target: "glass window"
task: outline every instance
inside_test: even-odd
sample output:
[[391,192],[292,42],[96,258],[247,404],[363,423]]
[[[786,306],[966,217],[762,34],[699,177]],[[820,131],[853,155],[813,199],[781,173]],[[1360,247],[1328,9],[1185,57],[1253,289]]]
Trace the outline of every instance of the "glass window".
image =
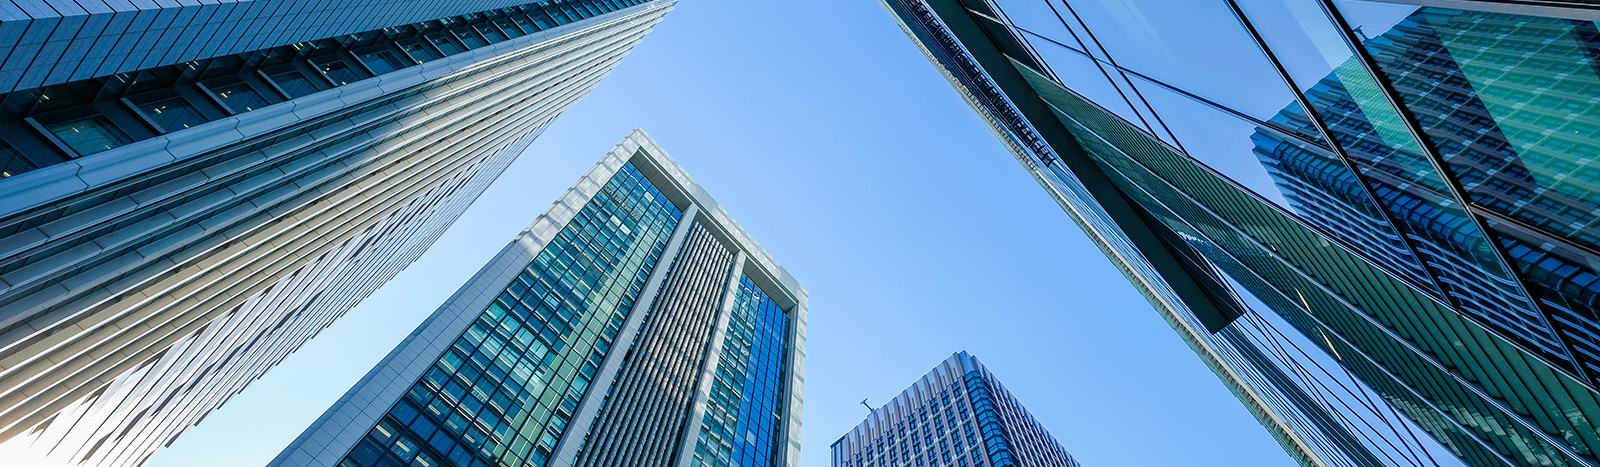
[[383,74],[412,65],[392,51],[388,50],[379,50],[371,52],[365,53],[359,55],[360,59],[365,66],[375,74]]
[[266,106],[270,103],[259,93],[246,83],[237,83],[229,85],[217,87],[213,89],[216,96],[229,108],[237,114]]
[[494,25],[489,23],[480,23],[474,27],[489,43],[497,43],[508,39],[509,38]]
[[0,178],[6,178],[37,168],[29,161],[23,157],[21,153],[5,143],[0,142]]
[[470,48],[478,48],[483,47],[489,44],[486,40],[473,32],[470,28],[465,27],[461,27],[456,29],[451,30],[452,34],[463,44]]
[[172,132],[192,127],[207,122],[206,118],[186,100],[180,97],[175,97],[137,106],[149,118],[157,124],[163,132]]
[[447,36],[439,33],[438,35],[428,36],[428,39],[431,44],[446,56],[456,54],[467,50]]
[[1340,13],[1365,36],[1364,46],[1447,163],[1449,170],[1469,192],[1473,202],[1555,235],[1567,237],[1592,248],[1600,248],[1600,186],[1592,176],[1600,166],[1600,84],[1600,33],[1594,22],[1509,14],[1409,6],[1340,2]]
[[332,60],[327,62],[317,64],[317,68],[329,79],[336,85],[344,85],[362,79],[361,76],[346,63],[340,60]]
[[494,21],[494,24],[509,37],[519,37],[527,34],[509,19],[502,18]]
[[298,71],[291,70],[286,72],[270,75],[270,78],[276,86],[284,92],[291,99],[305,96],[317,92],[317,88],[305,75]]
[[[1422,257],[1444,297],[1483,322],[1520,329],[1509,337],[1533,347],[1549,350],[1558,339],[1527,296],[1520,291],[1509,268],[1500,261],[1486,235],[1455,197],[1443,174],[1438,172],[1403,118],[1326,13],[1313,2],[1274,0],[1239,0],[1240,5],[1250,22],[1258,28],[1274,55],[1282,59],[1296,86],[1302,89],[1315,114],[1327,125],[1332,137],[1343,149],[1377,198]],[[1357,34],[1371,36],[1373,30],[1361,29]],[[1387,21],[1398,20],[1391,13]],[[1378,25],[1375,19],[1364,24]]]
[[97,115],[64,122],[46,125],[47,129],[76,153],[81,156],[92,154],[131,143],[132,139],[119,129],[103,116]]
[[541,29],[535,24],[526,15],[516,15],[511,18],[512,22],[521,27],[522,30],[530,34],[538,31]]

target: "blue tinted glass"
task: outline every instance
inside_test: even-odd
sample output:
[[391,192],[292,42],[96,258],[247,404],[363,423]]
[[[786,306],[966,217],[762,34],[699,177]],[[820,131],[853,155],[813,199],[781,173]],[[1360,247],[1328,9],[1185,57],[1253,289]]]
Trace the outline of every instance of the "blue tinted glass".
[[[391,461],[412,462],[447,460],[459,466],[474,462],[543,465],[588,386],[591,373],[577,370],[602,360],[608,351],[599,338],[610,323],[625,318],[682,214],[629,163],[615,174],[515,279],[497,296],[388,414],[398,420],[411,420],[389,451]],[[429,401],[419,417],[408,400]]]
[[787,342],[788,316],[749,277],[742,277],[735,297],[721,354],[691,466],[722,467],[764,467],[771,466],[781,422],[785,349]]

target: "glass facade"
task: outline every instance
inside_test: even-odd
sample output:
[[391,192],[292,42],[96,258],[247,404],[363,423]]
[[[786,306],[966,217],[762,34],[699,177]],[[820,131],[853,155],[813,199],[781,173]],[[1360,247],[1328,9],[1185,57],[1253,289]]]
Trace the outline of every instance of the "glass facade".
[[612,343],[682,214],[630,164],[624,167],[497,297],[436,361],[339,465],[343,466],[545,466]]
[[747,276],[741,276],[732,307],[728,327],[691,466],[726,467],[766,467],[782,464],[774,458],[782,453],[778,429],[782,420],[783,379],[789,316],[758,286]]
[[[497,38],[519,37],[556,26],[642,4],[647,0],[573,0],[569,1],[531,3],[242,52],[183,63],[149,67],[113,76],[80,80],[0,93],[0,143],[16,147],[31,161],[30,168],[44,167],[182,130],[212,120],[245,113],[465,51],[491,45],[480,37],[464,46],[449,39],[458,35],[476,36],[500,23],[506,29],[493,29]],[[433,49],[422,43],[421,38],[445,41],[446,45],[433,41]],[[124,99],[134,105],[118,105]]]
[[831,448],[831,466],[836,467],[892,467],[909,466],[932,467],[1075,467],[1079,465],[1053,437],[1021,405],[976,358],[965,352],[958,352],[889,403],[877,409],[860,425],[834,443]]
[[[1594,220],[1600,213],[1592,179],[1600,117],[1600,32],[1577,9],[1507,6],[1499,2],[1448,2],[1455,9],[1361,0],[1215,0],[1184,2],[1145,0],[889,0],[884,3],[1014,151],[1160,309],[1179,310],[1167,318],[1289,450],[1306,465],[1439,465],[1453,457],[1470,465],[1596,465],[1593,417],[1600,416],[1600,320]],[[1244,313],[1219,319],[1203,312],[1219,303],[1242,305]],[[1190,286],[1218,280],[1224,287],[1197,295]],[[1127,202],[1138,215],[1106,211]]]

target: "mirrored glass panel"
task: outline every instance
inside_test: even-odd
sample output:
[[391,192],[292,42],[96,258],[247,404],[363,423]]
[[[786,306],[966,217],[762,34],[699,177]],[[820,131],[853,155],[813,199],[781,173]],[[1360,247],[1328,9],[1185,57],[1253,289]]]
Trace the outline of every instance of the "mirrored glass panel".
[[1325,11],[1315,2],[1288,0],[1238,0],[1247,18],[1258,29],[1274,55],[1283,59],[1290,76],[1373,193],[1428,268],[1440,290],[1463,311],[1507,331],[1506,336],[1558,360],[1566,360],[1565,354],[1548,322],[1525,294],[1513,273],[1499,259],[1493,245],[1453,194],[1451,188],[1393,103]]

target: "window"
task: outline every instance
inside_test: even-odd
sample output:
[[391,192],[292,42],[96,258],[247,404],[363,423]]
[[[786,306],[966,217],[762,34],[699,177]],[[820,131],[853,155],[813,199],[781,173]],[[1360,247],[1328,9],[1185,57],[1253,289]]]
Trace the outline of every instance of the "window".
[[400,46],[402,50],[414,60],[421,62],[431,61],[442,57],[439,53],[430,48],[426,45],[419,43],[402,43]]
[[437,49],[445,55],[453,55],[465,51],[465,48],[451,40],[449,37],[442,35],[428,36],[428,39]]
[[363,63],[375,74],[383,74],[412,65],[390,50],[378,50],[372,52],[361,54],[359,57]]
[[276,85],[291,99],[305,96],[319,91],[316,87],[305,75],[298,71],[291,70],[286,72],[270,75],[271,81]]
[[88,155],[128,144],[133,141],[125,133],[113,126],[109,120],[103,116],[97,115],[48,125],[45,127],[60,140],[80,156]]
[[144,115],[156,123],[160,130],[165,133],[174,132],[204,123],[208,121],[202,114],[183,98],[175,97],[137,106]]
[[510,20],[502,18],[494,21],[494,24],[508,36],[511,37],[519,37],[525,35],[526,33]]
[[7,178],[37,168],[29,161],[23,157],[21,153],[8,145],[4,143],[0,143],[0,178]]
[[478,48],[488,45],[488,42],[475,34],[468,28],[464,28],[455,29],[451,31],[455,36],[458,39],[469,48]]
[[237,83],[214,88],[215,95],[230,109],[235,113],[240,113],[263,107],[270,104],[265,98],[246,83]]
[[330,80],[336,85],[345,85],[351,82],[357,81],[362,78],[344,62],[336,59],[323,63],[317,64],[317,68]]
[[475,26],[477,30],[489,43],[498,43],[509,38],[494,25],[489,23],[482,23]]

